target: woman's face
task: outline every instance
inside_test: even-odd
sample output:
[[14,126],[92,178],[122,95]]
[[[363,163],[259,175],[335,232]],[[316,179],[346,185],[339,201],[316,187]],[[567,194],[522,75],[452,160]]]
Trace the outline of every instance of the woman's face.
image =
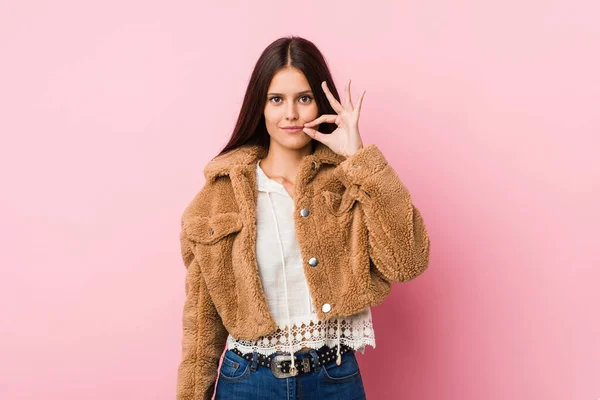
[[308,82],[303,73],[294,68],[287,68],[275,73],[267,92],[267,99],[264,112],[266,127],[271,139],[271,145],[275,144],[290,149],[300,149],[310,144],[312,138],[302,130],[291,132],[285,131],[284,127],[296,126],[303,127],[305,123],[309,122],[318,117],[318,108]]

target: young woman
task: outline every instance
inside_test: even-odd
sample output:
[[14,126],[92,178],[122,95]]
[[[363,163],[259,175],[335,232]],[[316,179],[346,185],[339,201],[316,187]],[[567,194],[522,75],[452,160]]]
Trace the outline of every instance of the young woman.
[[[224,149],[204,167],[205,184],[182,214],[181,253],[187,270],[186,297],[183,314],[183,355],[178,371],[177,396],[179,400],[211,399],[216,384],[215,399],[365,399],[365,392],[355,353],[375,344],[370,307],[380,304],[391,292],[391,282],[406,282],[420,275],[428,266],[430,242],[421,216],[399,178],[376,144],[364,145],[357,125],[365,92],[353,104],[349,81],[345,88],[345,100],[342,106],[324,57],[310,41],[297,37],[278,39],[265,49],[254,68],[234,132]],[[218,361],[227,346],[220,368]]]

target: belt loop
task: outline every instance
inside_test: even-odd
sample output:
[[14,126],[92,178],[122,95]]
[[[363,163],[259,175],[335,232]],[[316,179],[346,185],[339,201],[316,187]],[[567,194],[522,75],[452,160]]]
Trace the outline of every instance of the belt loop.
[[256,350],[253,350],[253,353],[251,365],[251,369],[254,373],[256,371],[258,364],[258,354]]
[[311,355],[313,362],[315,366],[315,372],[319,372],[321,367],[320,366],[319,361],[319,357],[317,352],[313,349],[312,348],[309,352],[310,356]]

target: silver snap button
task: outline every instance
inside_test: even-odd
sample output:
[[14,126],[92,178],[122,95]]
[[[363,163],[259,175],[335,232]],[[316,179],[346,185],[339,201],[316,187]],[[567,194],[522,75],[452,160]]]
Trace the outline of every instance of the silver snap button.
[[357,168],[360,166],[357,164],[353,164],[352,166],[353,168]]
[[313,267],[314,267],[318,265],[318,261],[316,257],[315,259],[314,257],[309,259],[308,264]]
[[316,161],[312,161],[312,168],[315,169],[317,168],[317,165]]
[[322,311],[326,313],[330,312],[331,308],[331,305],[328,303],[324,303],[322,307]]
[[301,208],[300,215],[303,217],[307,217],[310,213],[310,212],[308,208],[303,208],[302,210]]

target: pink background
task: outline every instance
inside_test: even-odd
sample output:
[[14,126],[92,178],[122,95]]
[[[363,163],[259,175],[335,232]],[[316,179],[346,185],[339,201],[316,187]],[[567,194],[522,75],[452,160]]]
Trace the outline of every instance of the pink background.
[[339,91],[350,77],[356,96],[366,88],[360,127],[364,142],[378,144],[410,190],[427,223],[432,243],[430,270],[413,282],[397,285],[386,302],[373,310],[378,347],[358,356],[369,399],[438,400],[560,399],[593,400],[600,397],[599,245],[600,147],[600,28],[597,1],[426,1],[414,2],[209,2],[103,1],[9,2],[0,11],[0,108],[1,156],[0,399],[173,399],[180,348],[185,269],[180,258],[178,238],[180,213],[204,182],[202,167],[225,143],[232,130],[251,69],[263,48],[279,36],[298,34],[316,42],[329,61]]

